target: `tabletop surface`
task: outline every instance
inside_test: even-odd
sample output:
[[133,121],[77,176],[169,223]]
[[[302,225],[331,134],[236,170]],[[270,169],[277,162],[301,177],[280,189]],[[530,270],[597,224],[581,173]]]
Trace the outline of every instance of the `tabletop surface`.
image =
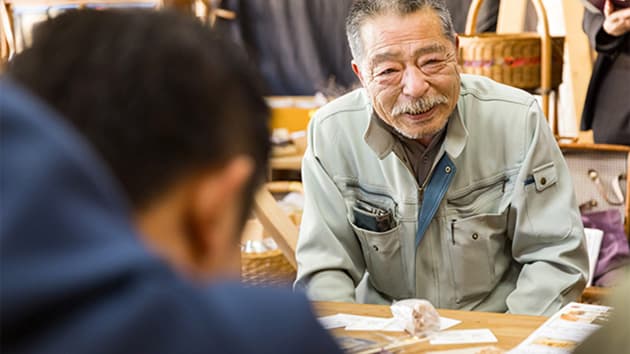
[[[497,343],[460,344],[456,345],[431,345],[426,341],[405,347],[404,353],[423,353],[427,351],[434,351],[478,347],[494,345],[505,350],[514,348],[536,329],[544,323],[547,317],[509,314],[438,309],[439,315],[445,317],[459,320],[463,322],[449,329],[490,329],[498,339]],[[313,304],[319,317],[341,313],[379,317],[392,317],[389,306],[330,302],[317,302]],[[346,336],[364,338],[368,335],[374,335],[374,333],[351,331],[346,331],[341,328],[330,330],[336,336]],[[403,332],[382,332],[383,335],[391,337],[409,337]]]

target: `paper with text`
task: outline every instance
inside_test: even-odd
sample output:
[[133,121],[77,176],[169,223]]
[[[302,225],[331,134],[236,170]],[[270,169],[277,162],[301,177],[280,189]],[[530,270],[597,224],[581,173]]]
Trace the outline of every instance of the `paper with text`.
[[552,316],[518,346],[508,353],[513,354],[569,354],[585,339],[596,330],[600,328],[603,324],[607,323],[612,312],[612,307],[586,304],[572,302],[568,304]]

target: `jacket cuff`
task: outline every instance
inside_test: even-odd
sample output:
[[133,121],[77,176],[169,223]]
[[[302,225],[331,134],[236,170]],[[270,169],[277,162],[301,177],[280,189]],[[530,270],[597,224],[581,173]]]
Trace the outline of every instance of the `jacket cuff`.
[[601,27],[597,33],[595,38],[596,46],[596,51],[600,53],[609,54],[614,55],[621,49],[624,42],[625,38],[629,34],[625,34],[621,36],[613,36],[609,34]]

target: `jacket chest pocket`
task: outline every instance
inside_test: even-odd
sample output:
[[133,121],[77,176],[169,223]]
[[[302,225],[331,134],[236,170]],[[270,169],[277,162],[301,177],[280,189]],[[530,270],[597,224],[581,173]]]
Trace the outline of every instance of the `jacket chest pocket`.
[[456,296],[456,303],[460,303],[481,298],[493,290],[502,273],[508,268],[510,261],[510,243],[507,239],[507,218],[508,214],[507,209],[500,213],[490,214],[481,214],[459,220],[453,219],[446,221],[448,239],[445,243],[448,250]]
[[[370,285],[381,293],[393,299],[398,299],[407,295],[406,278],[402,256],[401,245],[401,233],[403,228],[398,209],[398,204],[389,191],[377,186],[354,183],[347,183],[342,190],[346,204],[348,220],[361,245],[361,248],[369,276]],[[385,227],[369,227],[380,224],[378,220],[379,216],[377,210],[385,212],[389,216],[390,220]],[[367,204],[368,208],[364,210],[367,214],[356,208],[361,204]],[[366,222],[356,218],[375,218],[374,222]],[[369,210],[372,206],[376,210]]]
[[473,186],[463,188],[447,196],[447,214],[452,214],[454,213],[463,218],[475,216],[473,215],[496,213],[504,202],[504,199],[510,196],[514,187],[513,179],[505,175],[499,175],[486,181],[481,182]]
[[397,299],[406,294],[405,276],[401,252],[400,236],[401,228],[401,224],[396,225],[394,228],[384,232],[376,232],[363,229],[352,223],[350,223],[361,244],[363,254],[369,275],[369,280],[372,286],[382,293],[393,299]]

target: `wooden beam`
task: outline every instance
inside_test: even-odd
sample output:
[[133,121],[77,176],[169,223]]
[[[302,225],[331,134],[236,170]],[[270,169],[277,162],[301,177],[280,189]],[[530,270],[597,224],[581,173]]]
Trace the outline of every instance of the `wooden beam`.
[[[591,50],[588,38],[584,33],[582,29],[582,23],[584,8],[580,1],[570,0],[563,0],[563,9],[566,33],[565,39],[565,43],[568,59],[568,64],[570,68],[571,86],[574,101],[573,104],[576,117],[576,124],[579,129],[586,94],[592,71]],[[580,141],[583,142],[592,142],[592,134],[579,133]]]
[[4,0],[0,0],[0,30],[1,54],[0,58],[1,64],[0,72],[3,71],[3,67],[6,62],[10,57],[16,53],[15,46],[15,41],[13,27],[13,20],[11,14],[11,6],[8,2]]
[[165,8],[172,8],[176,10],[177,11],[190,15],[194,15],[194,5],[196,1],[197,0],[163,0],[162,2]]
[[297,269],[297,264],[295,255],[297,244],[298,234],[298,230],[289,217],[280,207],[267,188],[261,188],[255,197],[254,204],[254,212],[266,231],[269,232],[283,254],[287,259],[291,265]]

